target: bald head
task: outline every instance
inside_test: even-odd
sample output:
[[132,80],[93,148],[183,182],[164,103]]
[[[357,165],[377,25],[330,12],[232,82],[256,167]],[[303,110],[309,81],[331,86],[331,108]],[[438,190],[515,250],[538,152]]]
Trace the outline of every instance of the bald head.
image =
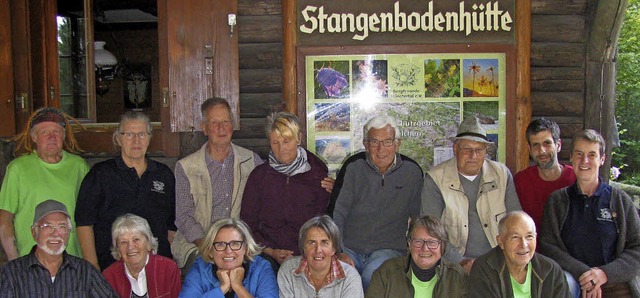
[[509,226],[516,224],[522,224],[526,225],[531,228],[534,233],[536,233],[536,229],[535,224],[532,218],[528,214],[523,211],[511,211],[504,216],[498,223],[499,235],[505,235],[506,231],[507,231]]

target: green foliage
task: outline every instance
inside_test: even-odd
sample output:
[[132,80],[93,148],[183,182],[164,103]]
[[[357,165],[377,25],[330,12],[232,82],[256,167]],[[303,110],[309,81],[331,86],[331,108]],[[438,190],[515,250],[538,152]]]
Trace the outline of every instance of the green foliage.
[[624,22],[618,42],[617,84],[616,89],[616,112],[617,124],[620,130],[621,147],[614,149],[612,165],[621,168],[621,175],[617,180],[621,182],[640,186],[640,148],[640,102],[640,0],[629,0]]

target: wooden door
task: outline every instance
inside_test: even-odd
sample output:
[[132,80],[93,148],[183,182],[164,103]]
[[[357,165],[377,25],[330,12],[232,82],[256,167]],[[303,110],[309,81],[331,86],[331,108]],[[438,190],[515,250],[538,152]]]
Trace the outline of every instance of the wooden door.
[[[238,116],[239,100],[239,71],[237,25],[233,27],[233,34],[228,23],[229,14],[237,15],[237,0],[166,0],[168,13],[166,26],[168,94],[170,102],[170,128],[172,132],[200,130],[201,115],[200,110],[200,104],[206,99],[213,96],[225,98],[229,101],[234,115]],[[235,127],[239,127],[238,119],[234,119]]]
[[12,70],[13,68],[11,48],[11,29],[10,6],[9,0],[0,0],[0,115],[2,115],[0,122],[0,136],[10,136],[16,133],[14,106],[14,97],[13,74]]

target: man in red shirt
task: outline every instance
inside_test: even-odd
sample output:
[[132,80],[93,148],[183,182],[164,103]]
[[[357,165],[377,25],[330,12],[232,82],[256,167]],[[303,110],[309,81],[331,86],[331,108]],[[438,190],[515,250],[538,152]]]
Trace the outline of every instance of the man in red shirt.
[[563,165],[558,162],[558,153],[561,149],[562,142],[560,138],[560,129],[557,123],[546,118],[539,118],[530,122],[526,131],[526,136],[529,146],[530,155],[534,164],[516,174],[514,178],[517,193],[523,210],[531,216],[535,223],[537,230],[540,230],[541,223],[544,207],[550,194],[554,191],[564,187],[569,186],[575,183],[576,179],[573,169],[570,165]]

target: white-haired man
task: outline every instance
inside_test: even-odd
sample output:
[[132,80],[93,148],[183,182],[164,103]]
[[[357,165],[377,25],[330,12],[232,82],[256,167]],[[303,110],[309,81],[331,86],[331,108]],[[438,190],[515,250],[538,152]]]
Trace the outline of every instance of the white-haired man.
[[430,170],[423,181],[421,214],[439,217],[447,229],[450,244],[444,257],[452,261],[458,262],[469,272],[476,257],[481,255],[498,245],[496,238],[498,234],[498,222],[507,212],[521,209],[515,188],[512,176],[508,168],[503,164],[486,159],[488,145],[493,143],[487,138],[486,131],[482,128],[476,117],[471,116],[464,119],[460,125],[453,146],[454,157]]
[[73,229],[68,211],[64,204],[54,200],[47,200],[37,205],[31,229],[31,234],[36,243],[29,254],[9,262],[0,269],[0,297],[117,297],[117,295],[99,271],[88,262],[83,259],[67,254],[65,250],[68,243],[70,233]]
[[365,125],[363,131],[365,152],[358,153],[346,160],[338,174],[332,194],[329,210],[342,233],[344,247],[340,256],[342,260],[355,266],[361,275],[364,288],[367,288],[373,273],[385,260],[402,255],[406,252],[405,232],[409,218],[418,215],[423,172],[415,161],[398,153],[401,142],[399,138],[400,132],[395,120],[391,116],[382,115],[370,119]]

